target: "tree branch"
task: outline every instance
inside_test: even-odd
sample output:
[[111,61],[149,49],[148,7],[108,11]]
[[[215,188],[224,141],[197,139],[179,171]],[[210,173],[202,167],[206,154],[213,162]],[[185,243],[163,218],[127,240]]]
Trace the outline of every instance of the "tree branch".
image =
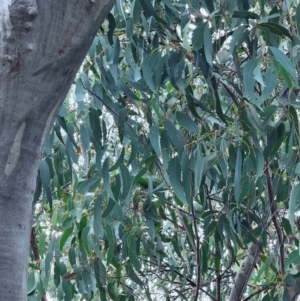
[[[284,258],[285,256],[284,247],[282,233],[279,224],[277,220],[277,215],[276,217],[277,210],[276,203],[274,199],[274,195],[272,187],[271,179],[268,167],[267,169],[266,167],[264,172],[266,176],[267,181],[267,185],[268,195],[270,206],[271,212],[271,216],[277,235],[279,248],[280,252],[279,256],[280,258],[280,272],[283,276],[285,272]],[[268,165],[268,162],[266,162],[266,165]]]
[[259,244],[255,244],[253,243],[250,247],[248,253],[248,254],[244,259],[240,269],[237,274],[236,277],[233,288],[232,289],[230,294],[229,301],[236,301],[241,300],[241,298],[243,294],[252,271],[256,263],[259,252],[260,251]]

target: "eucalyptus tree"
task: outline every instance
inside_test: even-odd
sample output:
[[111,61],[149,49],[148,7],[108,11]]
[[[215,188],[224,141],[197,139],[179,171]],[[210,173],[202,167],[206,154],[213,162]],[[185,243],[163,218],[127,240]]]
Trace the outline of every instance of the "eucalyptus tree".
[[299,292],[299,222],[295,215],[299,207],[299,126],[298,115],[300,20],[300,7],[298,1],[206,1],[202,0],[178,1],[118,0],[94,40],[69,97],[59,113],[54,126],[46,140],[34,201],[39,209],[34,219],[28,293],[30,301],[40,299],[46,291],[60,300],[160,300],[297,300]]
[[25,300],[27,296],[27,280],[29,240],[31,230],[32,202],[41,156],[45,141],[51,129],[55,118],[75,77],[77,71],[101,23],[112,7],[113,1],[59,1],[19,0],[13,1],[5,0],[0,2],[0,76],[1,80],[0,89],[0,221],[1,234],[0,239],[0,300]]

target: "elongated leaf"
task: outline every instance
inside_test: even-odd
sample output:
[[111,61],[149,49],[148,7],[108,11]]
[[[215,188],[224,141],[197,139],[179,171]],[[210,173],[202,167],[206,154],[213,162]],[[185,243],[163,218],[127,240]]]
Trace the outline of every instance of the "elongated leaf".
[[298,80],[295,68],[294,67],[290,61],[284,53],[278,49],[274,47],[270,47],[271,50],[273,54],[277,60],[286,70],[291,76],[293,79],[295,84],[298,85]]
[[102,171],[104,186],[109,196],[115,201],[116,201],[111,189],[111,187],[109,181],[109,157],[107,157],[104,162],[103,164]]
[[274,90],[276,86],[279,73],[275,66],[274,67],[270,66],[271,67],[267,69],[266,73],[265,86],[264,86],[262,95],[259,102],[257,104],[259,105],[263,103],[271,94]]
[[293,38],[288,30],[284,27],[280,25],[273,22],[268,22],[270,23],[262,23],[258,24],[258,27],[261,28],[267,28],[269,31],[273,33],[281,36],[284,35],[288,37],[292,40],[293,40]]
[[263,172],[264,164],[264,158],[263,154],[260,150],[255,148],[256,162],[256,171],[255,182],[259,179]]
[[98,149],[97,151],[96,158],[96,165],[98,170],[101,171],[102,169],[102,161],[103,155],[104,155],[106,151],[108,146],[106,145],[102,146],[104,147]]
[[90,227],[88,226],[86,227],[82,230],[81,238],[83,243],[83,245],[85,250],[88,255],[91,255],[89,244],[89,240],[88,236],[89,236]]
[[116,23],[113,15],[110,13],[108,16],[109,25],[109,29],[107,35],[108,39],[110,44],[113,45],[113,34],[116,27]]
[[176,114],[176,118],[177,120],[187,131],[192,132],[199,132],[199,129],[197,125],[190,117],[183,113],[179,111],[177,111]]
[[44,160],[42,160],[40,166],[40,177],[45,191],[47,196],[50,208],[52,211],[52,194],[50,188],[50,170],[48,165],[46,161]]
[[160,139],[159,134],[159,130],[157,125],[153,125],[150,129],[149,136],[150,141],[153,148],[157,155],[158,156],[162,155],[161,154]]
[[244,18],[255,19],[259,19],[259,15],[258,15],[255,13],[247,11],[234,11],[234,13],[232,15],[233,18]]
[[133,181],[131,177],[128,169],[125,165],[121,164],[120,167],[120,172],[122,183],[122,192],[121,199],[125,201],[130,192],[132,187],[132,183]]
[[256,103],[256,96],[254,92],[255,79],[254,78],[254,71],[257,66],[258,62],[257,59],[251,59],[245,64],[243,72],[243,76],[244,82],[245,92],[250,96],[254,103]]
[[94,108],[90,108],[89,118],[90,120],[90,124],[93,134],[93,136],[96,142],[100,144],[101,144],[102,134],[100,123],[99,115],[97,110]]
[[183,189],[181,179],[181,168],[179,159],[176,155],[176,157],[172,158],[169,163],[168,169],[170,181],[176,195],[179,199],[179,200],[188,205]]
[[96,281],[101,285],[106,285],[106,281],[107,279],[106,274],[106,270],[101,260],[95,257],[93,262],[93,266],[94,268]]
[[170,120],[167,119],[165,122],[165,126],[167,131],[168,137],[169,135],[170,140],[174,146],[180,154],[182,153],[184,149],[183,144],[181,140],[181,136],[179,132]]
[[299,38],[300,36],[300,2],[297,6],[296,13],[296,18],[297,30],[297,34]]
[[137,24],[139,21],[141,17],[142,9],[142,8],[141,4],[139,0],[135,0],[133,5],[132,14],[132,20],[133,24]]
[[166,170],[168,165],[170,153],[170,145],[167,133],[166,131],[163,131],[161,135],[161,140],[160,138],[161,146],[162,155],[163,165]]
[[109,170],[110,172],[116,169],[120,166],[124,159],[125,151],[125,149],[124,146],[120,155],[115,163]]
[[109,245],[109,248],[107,254],[106,264],[109,265],[111,262],[113,258],[114,252],[114,245],[115,241],[114,236],[112,229],[109,224],[106,224],[105,230]]
[[213,51],[212,42],[211,32],[210,31],[208,22],[207,21],[204,31],[204,50],[207,63],[212,66],[212,55]]
[[130,263],[127,262],[125,266],[127,276],[133,281],[139,285],[142,286],[144,285],[144,282],[141,280],[140,279],[135,272]]
[[235,168],[234,183],[234,192],[236,201],[238,204],[239,206],[239,198],[241,191],[241,181],[242,163],[242,153],[240,147],[239,148],[238,146],[237,153],[235,164]]
[[192,38],[192,42],[193,44],[194,50],[199,51],[197,50],[201,49],[204,43],[204,38],[203,34],[205,27],[205,23],[201,23],[203,22],[197,24],[193,32]]
[[[156,51],[153,55],[147,56],[143,62],[142,67],[143,72],[143,76],[148,86],[152,92],[157,93],[157,90],[154,82],[153,75],[154,69],[156,68],[157,58],[157,53]],[[148,0],[145,0],[145,2],[147,1],[148,3]]]
[[183,179],[182,177],[183,185],[183,189],[185,194],[186,200],[190,206],[191,204],[191,182],[190,165],[190,161],[186,152],[185,150],[182,154],[182,162],[181,162],[183,174]]
[[66,242],[71,235],[72,235],[73,231],[73,225],[69,228],[65,229],[65,230],[62,235],[60,239],[59,248],[60,251],[62,251]]
[[138,271],[141,269],[141,265],[139,261],[137,251],[137,247],[136,243],[137,243],[136,239],[133,235],[129,235],[127,242],[128,248],[128,253],[130,261],[136,270]]
[[194,193],[195,195],[197,194],[199,190],[204,168],[204,161],[201,150],[201,146],[199,145],[198,144],[196,149],[195,156],[195,163],[193,167],[194,173],[194,183],[195,189]]
[[84,125],[80,125],[80,133],[81,137],[82,145],[85,150],[89,150],[90,144],[90,137],[89,133],[87,129]]
[[300,184],[297,180],[297,182],[295,182],[292,188],[289,200],[289,211],[288,213],[289,219],[292,229],[294,228],[295,212],[297,204],[298,205],[300,198]]
[[113,199],[110,198],[108,203],[105,209],[102,214],[102,217],[105,218],[110,214],[114,207],[115,207],[116,203]]

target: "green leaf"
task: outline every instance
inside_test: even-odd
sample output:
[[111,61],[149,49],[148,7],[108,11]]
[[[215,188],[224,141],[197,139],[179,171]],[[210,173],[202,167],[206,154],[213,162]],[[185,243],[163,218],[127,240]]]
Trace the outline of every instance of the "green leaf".
[[218,224],[218,222],[217,221],[213,221],[207,226],[209,227],[206,227],[204,232],[205,234],[205,236],[211,236],[214,232]]
[[290,222],[287,218],[283,217],[282,220],[283,227],[286,234],[287,235],[293,234],[292,233],[292,228]]
[[115,163],[109,170],[110,172],[118,168],[122,163],[124,159],[125,151],[125,149],[124,146],[120,155]]
[[250,179],[251,178],[247,177],[243,180],[243,182],[240,195],[239,198],[239,203],[240,205],[243,201],[245,197],[246,198],[249,194],[250,184]]
[[137,249],[137,241],[134,235],[129,235],[127,240],[128,250],[128,254],[130,261],[135,269],[139,271],[141,269],[141,265],[138,258]]
[[111,189],[111,187],[109,181],[109,157],[107,157],[104,161],[102,169],[102,174],[103,178],[104,186],[109,196],[115,201],[116,201]]
[[256,59],[252,59],[248,60],[244,67],[243,73],[244,85],[246,94],[247,94],[250,96],[254,103],[256,103],[256,96],[254,92],[255,79],[254,78],[254,71],[258,64],[258,60]]
[[201,150],[201,145],[198,144],[195,153],[195,164],[193,165],[194,175],[194,185],[195,189],[194,194],[195,195],[199,192],[201,180],[202,178],[204,167],[204,161]]
[[295,211],[300,199],[300,183],[297,181],[293,184],[289,200],[289,208],[288,215],[289,219],[292,229],[294,229]]
[[35,274],[32,270],[32,273],[31,271],[28,277],[27,286],[27,294],[32,294],[30,293],[34,292],[35,289],[37,285],[35,281]]
[[165,126],[167,131],[168,137],[169,135],[170,140],[179,153],[180,154],[182,153],[184,149],[183,144],[181,140],[181,135],[174,125],[171,121],[167,119],[165,122]]
[[59,286],[61,282],[61,278],[60,267],[56,262],[54,265],[54,283],[57,288]]
[[81,235],[82,243],[83,241],[83,246],[86,252],[90,257],[91,255],[89,244],[89,234],[90,228],[89,226],[85,226],[87,227],[83,228]]
[[150,128],[149,135],[150,142],[152,146],[158,157],[161,156],[161,150],[159,136],[159,129],[157,125],[154,125]]
[[50,170],[48,165],[46,161],[44,160],[42,160],[40,164],[40,177],[45,191],[47,196],[50,207],[51,211],[52,209],[52,194],[50,190]]
[[281,144],[285,137],[285,128],[284,123],[280,123],[278,127],[274,129],[268,137],[268,142],[266,148],[265,146],[264,155],[265,159],[271,160],[277,153],[279,148],[280,148]]
[[69,259],[69,261],[72,266],[76,265],[76,254],[74,248],[70,248],[68,253]]
[[113,34],[116,27],[116,23],[114,17],[110,12],[107,17],[109,22],[109,29],[107,33],[108,40],[111,46],[112,44],[113,46]]
[[116,80],[116,86],[118,86],[125,94],[125,95],[131,99],[135,100],[139,100],[136,96],[126,84],[121,80]]
[[96,158],[96,165],[98,170],[101,171],[102,169],[102,160],[103,156],[105,153],[108,147],[109,146],[105,145],[103,147],[98,149],[97,151]]
[[296,264],[294,265],[300,264],[300,255],[299,250],[296,250],[292,251],[292,252],[288,254],[288,258],[285,263],[287,265],[292,264]]
[[167,22],[158,16],[158,15],[155,11],[150,1],[146,0],[140,0],[140,2],[145,12],[148,16],[152,16],[160,23],[164,25],[167,25]]
[[132,183],[133,181],[131,177],[128,169],[125,165],[121,164],[120,167],[120,172],[122,183],[122,192],[121,199],[125,201],[126,204],[127,202],[127,197],[130,196],[130,192],[132,189]]
[[182,154],[182,160],[181,165],[182,163],[183,179],[182,177],[183,183],[183,189],[185,194],[186,200],[190,206],[191,204],[191,183],[190,164],[190,160],[185,150]]
[[106,270],[102,262],[99,258],[95,257],[93,261],[93,266],[95,273],[95,277],[99,287],[102,287],[102,283],[104,285],[106,285],[106,281],[107,279],[106,274]]
[[139,285],[142,286],[144,285],[144,282],[140,280],[140,279],[137,275],[129,262],[126,262],[125,267],[127,276],[133,281]]
[[268,22],[270,23],[259,23],[258,26],[260,28],[266,28],[271,32],[278,35],[282,36],[283,35],[289,37],[292,41],[293,39],[293,38],[288,30],[284,27],[280,25],[273,22]]
[[275,66],[270,65],[266,72],[265,86],[263,88],[263,92],[257,105],[260,105],[271,95],[275,88],[276,87],[279,73]]
[[233,53],[235,49],[235,48],[239,48],[240,46],[245,40],[248,36],[249,35],[249,31],[246,29],[246,25],[242,24],[236,29],[232,35],[232,38],[229,45],[230,45],[229,49],[229,53]]
[[160,138],[161,146],[162,158],[163,162],[163,166],[166,170],[168,165],[169,160],[170,150],[169,141],[167,133],[167,131],[163,131],[161,135],[161,140]]
[[279,74],[285,81],[285,82],[289,89],[291,89],[293,87],[293,83],[290,75],[287,71],[279,62],[275,61],[273,63],[275,67],[276,67],[279,72]]
[[84,195],[88,190],[90,186],[98,181],[99,181],[100,178],[97,174],[95,177],[88,179],[82,183],[78,189],[78,193]]
[[60,239],[59,248],[60,251],[62,251],[66,242],[68,239],[73,233],[73,223],[72,226],[69,228],[65,229]]
[[211,33],[209,27],[209,22],[207,22],[205,27],[203,35],[204,35],[204,50],[207,63],[212,66],[212,57],[213,51],[212,40]]
[[116,201],[114,201],[114,200],[110,198],[108,203],[105,209],[102,214],[102,217],[105,218],[109,215],[115,206],[116,205]]
[[179,111],[177,111],[176,114],[176,118],[177,120],[186,130],[190,132],[194,132],[198,133],[199,131],[199,129],[196,123],[187,115]]
[[255,148],[254,151],[255,151],[256,159],[256,169],[255,182],[260,178],[263,172],[264,166],[264,158],[263,154],[260,149]]
[[291,76],[293,78],[295,85],[298,85],[298,79],[296,71],[294,67],[290,61],[284,53],[278,49],[274,47],[270,47],[270,49],[276,59]]
[[80,134],[83,148],[86,150],[89,150],[90,146],[90,137],[89,133],[87,129],[84,125],[80,125]]
[[183,189],[181,179],[181,170],[180,161],[178,157],[179,156],[176,156],[170,160],[168,168],[169,175],[170,181],[176,195],[179,199],[183,203],[188,205]]
[[203,33],[205,28],[205,23],[201,23],[203,22],[199,23],[198,23],[193,31],[192,38],[192,43],[195,51],[197,51],[203,47],[204,41],[204,37]]
[[142,7],[140,2],[139,0],[135,0],[133,3],[132,17],[132,21],[134,25],[138,23],[140,20],[142,11]]
[[255,13],[247,11],[234,11],[233,15],[232,13],[232,18],[245,18],[254,19],[258,19],[261,17]]
[[113,258],[114,252],[114,247],[115,241],[113,232],[111,226],[108,224],[106,224],[105,230],[109,245],[109,250],[108,248],[106,263],[108,265],[110,264]]
[[93,134],[93,136],[96,142],[100,144],[101,144],[102,134],[100,123],[99,115],[97,110],[94,108],[90,108],[89,116],[91,129]]
[[300,2],[297,6],[296,11],[296,18],[297,30],[297,34],[299,38],[300,36]]
[[[158,52],[154,52],[152,55],[146,56],[142,64],[143,77],[151,91],[155,93],[156,94],[157,93],[157,89],[154,83],[153,74],[154,71],[157,65],[158,56]],[[145,0],[145,2],[148,2],[148,0]]]
[[241,191],[241,181],[242,163],[242,154],[240,146],[239,148],[238,146],[237,153],[235,164],[234,183],[234,191],[235,199],[238,205],[240,205],[239,202],[239,198]]
[[217,80],[215,76],[212,76],[209,83],[212,91],[213,97],[215,102],[216,112],[219,118],[226,124],[227,124],[226,117],[223,112],[223,108],[221,104],[221,101],[219,96]]

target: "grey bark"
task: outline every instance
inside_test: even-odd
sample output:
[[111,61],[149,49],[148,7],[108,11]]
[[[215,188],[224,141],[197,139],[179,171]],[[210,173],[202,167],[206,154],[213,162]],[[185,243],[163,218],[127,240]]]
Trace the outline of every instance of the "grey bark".
[[27,300],[27,279],[28,257],[31,226],[32,199],[35,188],[35,181],[44,143],[59,109],[68,91],[78,69],[100,25],[113,6],[115,0],[1,0],[0,5],[0,271],[0,301],[14,300],[12,301]]
[[244,259],[237,274],[230,294],[229,301],[238,301],[242,300],[242,297],[247,285],[250,276],[257,262],[258,257],[259,253],[259,246],[254,244],[252,244],[249,249],[248,253]]

